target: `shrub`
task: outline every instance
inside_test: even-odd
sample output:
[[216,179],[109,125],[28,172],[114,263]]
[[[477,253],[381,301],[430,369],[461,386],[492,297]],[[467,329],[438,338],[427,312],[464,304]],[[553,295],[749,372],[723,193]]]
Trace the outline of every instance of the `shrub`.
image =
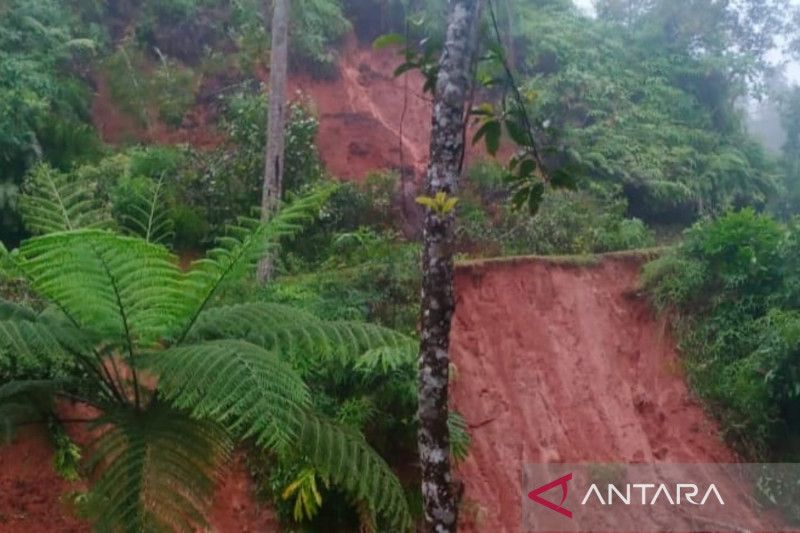
[[782,459],[779,443],[800,433],[800,418],[796,414],[800,404],[800,302],[795,298],[798,275],[797,249],[798,229],[794,223],[785,228],[768,216],[746,209],[727,213],[715,220],[703,220],[685,232],[684,242],[675,250],[645,266],[642,283],[659,309],[671,309],[692,384],[720,418],[725,432],[732,442],[750,457]]
[[181,66],[161,54],[159,66],[155,71],[150,82],[150,89],[157,103],[159,118],[170,127],[176,128],[181,125],[185,114],[195,102],[196,96],[196,76],[191,69]]
[[296,0],[291,2],[290,25],[290,64],[295,68],[302,66],[309,68],[318,75],[331,76],[337,72],[337,61],[338,55],[335,50],[335,46],[344,36],[350,28],[350,23],[344,16],[339,0]]
[[647,265],[644,272],[644,284],[652,290],[659,308],[673,304],[685,310],[693,304],[704,307],[721,305],[726,302],[742,302],[746,300],[756,315],[763,313],[768,301],[781,285],[780,249],[784,238],[784,231],[775,220],[765,215],[759,215],[749,208],[736,212],[729,212],[717,219],[699,222],[685,232],[684,241],[677,251]]
[[272,288],[269,298],[298,306],[330,319],[356,319],[373,321],[411,334],[415,332],[418,313],[419,281],[419,251],[415,244],[398,242],[395,234],[379,234],[364,227],[359,231],[340,234],[333,237],[333,245],[327,247],[330,255],[309,271],[280,278]]
[[672,305],[681,308],[687,307],[689,303],[695,300],[703,301],[703,289],[707,282],[707,268],[703,262],[676,254],[668,254],[644,266],[641,281],[644,287],[650,290],[654,303],[659,310],[664,310]]
[[711,291],[716,289],[750,295],[768,295],[775,289],[779,279],[779,246],[783,236],[783,231],[779,224],[771,217],[757,214],[750,208],[735,212],[730,212],[713,221],[709,221],[696,225],[686,233],[684,247],[687,255],[704,261],[715,275],[709,280]]
[[480,161],[471,167],[468,176],[469,180],[458,209],[462,225],[460,237],[462,247],[467,250],[484,249],[494,253],[496,248],[504,254],[540,254],[544,255],[593,253],[647,247],[654,241],[647,227],[639,219],[630,219],[625,216],[627,204],[618,191],[608,190],[595,184],[579,190],[553,190],[546,193],[536,216],[512,210],[508,204],[506,187],[503,182],[504,171],[496,162]]
[[130,40],[125,40],[118,47],[115,52],[108,56],[103,63],[103,67],[113,101],[123,112],[134,118],[143,126],[150,126],[152,119],[149,110],[154,107],[158,118],[170,127],[179,127],[186,112],[195,103],[197,88],[197,77],[192,69],[163,54],[157,47],[157,64],[153,67],[151,59]]

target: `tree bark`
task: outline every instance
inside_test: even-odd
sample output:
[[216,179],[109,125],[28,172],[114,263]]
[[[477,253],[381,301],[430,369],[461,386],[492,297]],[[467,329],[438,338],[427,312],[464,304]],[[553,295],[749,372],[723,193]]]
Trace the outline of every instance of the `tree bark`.
[[[422,289],[421,294],[421,339],[419,361],[419,420],[418,443],[422,472],[422,492],[427,532],[446,533],[457,531],[458,504],[451,474],[448,425],[449,337],[454,308],[453,281],[454,212],[443,213],[427,208],[423,224]],[[476,45],[481,0],[454,0],[450,13],[445,46],[440,61],[433,109],[429,164],[427,171],[425,193],[431,198],[442,191],[449,196],[456,194],[460,160],[464,148],[465,104],[469,96],[473,75],[472,68]]]
[[[271,32],[272,36],[270,58],[269,97],[265,165],[261,207],[262,220],[268,220],[279,207],[282,191],[282,181],[284,166],[284,134],[285,112],[285,96],[287,77],[288,49],[288,26],[289,0],[274,0]],[[264,283],[270,279],[272,272],[272,260],[268,255],[260,260],[258,267],[258,281]]]

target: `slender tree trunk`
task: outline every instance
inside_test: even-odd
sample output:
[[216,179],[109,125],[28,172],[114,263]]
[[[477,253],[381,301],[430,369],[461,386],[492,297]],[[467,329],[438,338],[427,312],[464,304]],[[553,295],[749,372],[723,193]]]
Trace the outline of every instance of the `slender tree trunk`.
[[[284,163],[283,159],[284,153],[285,92],[286,91],[288,52],[288,20],[289,0],[274,0],[271,32],[272,36],[270,57],[269,100],[265,165],[261,207],[262,220],[268,219],[277,209],[281,200]],[[258,279],[262,284],[270,279],[272,271],[272,259],[266,255],[258,264]]]
[[513,68],[515,68],[517,59],[515,54],[514,39],[514,17],[513,0],[506,0],[505,5],[506,10],[507,26],[506,59],[509,65]]
[[[440,213],[428,207],[423,224],[423,242],[421,308],[421,339],[419,361],[419,422],[418,443],[422,472],[422,492],[427,530],[436,533],[454,532],[457,528],[457,499],[450,469],[448,418],[449,336],[454,309],[453,280],[454,212]],[[456,194],[460,161],[464,147],[465,105],[471,88],[473,57],[475,52],[481,0],[454,0],[450,13],[445,47],[440,61],[433,112],[429,162],[426,179],[426,196],[433,197],[442,191],[449,196]]]

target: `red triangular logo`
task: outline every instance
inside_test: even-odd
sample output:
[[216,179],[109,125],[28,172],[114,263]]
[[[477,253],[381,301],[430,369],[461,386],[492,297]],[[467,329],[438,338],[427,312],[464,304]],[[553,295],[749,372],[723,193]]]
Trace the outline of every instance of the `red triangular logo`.
[[[574,474],[570,473],[562,477],[539,487],[529,493],[528,498],[537,503],[569,518],[572,518],[572,512],[562,506],[568,495],[568,483],[572,478]],[[562,493],[561,503],[557,505],[550,501],[540,497],[540,495],[556,487],[561,485]]]

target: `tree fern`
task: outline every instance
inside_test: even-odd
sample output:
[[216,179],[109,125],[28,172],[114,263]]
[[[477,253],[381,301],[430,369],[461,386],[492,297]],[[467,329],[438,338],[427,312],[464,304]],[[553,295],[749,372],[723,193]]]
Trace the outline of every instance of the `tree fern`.
[[4,380],[17,375],[45,377],[63,374],[69,367],[72,359],[62,345],[56,333],[47,324],[19,318],[0,321],[0,379]]
[[52,405],[52,394],[64,385],[62,381],[50,380],[22,380],[9,382],[0,386],[0,443],[7,441],[13,436],[14,429],[18,424],[33,420],[43,420]]
[[[383,328],[347,322],[327,322],[284,306],[256,304],[206,309],[221,286],[252,268],[265,250],[298,231],[305,220],[312,218],[330,191],[320,191],[287,207],[266,223],[244,220],[204,259],[183,275],[175,258],[165,247],[146,240],[95,229],[61,229],[83,223],[67,209],[61,220],[39,215],[38,228],[60,230],[30,239],[3,258],[40,298],[51,304],[42,313],[0,300],[0,358],[11,353],[45,365],[52,376],[58,367],[49,357],[64,358],[70,365],[63,375],[80,379],[37,388],[14,382],[0,389],[0,426],[5,427],[22,420],[39,399],[64,394],[93,406],[101,413],[96,421],[101,437],[95,446],[93,486],[90,507],[99,529],[112,531],[166,529],[193,530],[202,525],[216,467],[229,451],[231,439],[251,439],[286,456],[298,453],[364,505],[397,526],[406,527],[410,523],[402,489],[390,469],[359,435],[313,415],[309,390],[290,362],[302,353],[328,360],[338,358],[351,364],[367,352],[383,349],[407,350],[412,344],[408,338]],[[79,205],[80,194],[62,194],[65,186],[54,180],[55,197],[65,205]],[[143,386],[138,378],[145,369],[157,378],[155,386]],[[156,235],[152,225],[144,237]]]
[[469,449],[471,442],[471,437],[468,431],[468,426],[466,421],[458,412],[450,411],[447,422],[450,435],[450,452],[456,462],[460,462],[466,459],[468,455]]
[[69,177],[46,165],[39,165],[30,171],[23,186],[23,192],[18,199],[24,222],[30,231],[39,234],[85,228],[96,228],[110,226],[110,216],[106,207],[96,199],[91,185],[80,181],[69,181]]
[[23,320],[30,321],[36,319],[36,313],[30,308],[15,303],[0,299],[0,320],[4,321],[7,320]]

